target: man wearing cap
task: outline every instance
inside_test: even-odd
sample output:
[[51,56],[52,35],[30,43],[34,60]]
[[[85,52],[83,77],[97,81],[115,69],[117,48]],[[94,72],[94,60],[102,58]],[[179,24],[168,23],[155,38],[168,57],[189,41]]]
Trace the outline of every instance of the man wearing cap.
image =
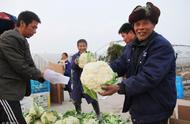
[[134,124],[167,124],[168,118],[172,115],[176,102],[175,71],[176,64],[174,51],[169,41],[159,34],[154,31],[155,26],[158,22],[158,19],[160,15],[160,11],[158,7],[154,6],[151,2],[147,2],[146,6],[137,6],[132,12],[129,17],[129,22],[132,24],[137,38],[132,43],[128,45],[121,57],[110,64],[111,68],[121,76],[126,75],[129,77],[117,85],[104,86],[105,91],[99,94],[104,95],[111,95],[117,92],[125,95],[125,100],[123,108],[123,112],[129,111],[131,115],[132,120]]

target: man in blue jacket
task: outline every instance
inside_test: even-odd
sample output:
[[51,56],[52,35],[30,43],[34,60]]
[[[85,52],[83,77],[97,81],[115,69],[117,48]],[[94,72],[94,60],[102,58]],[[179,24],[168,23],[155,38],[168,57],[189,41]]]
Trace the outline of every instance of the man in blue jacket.
[[100,121],[101,123],[102,119],[100,111],[99,104],[97,100],[95,100],[83,92],[83,89],[82,84],[80,79],[81,75],[83,69],[79,67],[78,63],[78,59],[82,53],[88,52],[87,51],[87,41],[85,39],[81,39],[77,41],[77,47],[79,51],[75,54],[72,56],[71,65],[72,73],[71,77],[73,85],[73,87],[71,95],[73,102],[74,105],[77,112],[78,113],[80,114],[81,112],[81,108],[82,98],[85,98],[88,104],[92,104],[92,106],[97,116],[97,117]]
[[105,91],[99,94],[104,95],[111,95],[117,92],[125,95],[125,100],[123,109],[123,113],[129,111],[131,115],[132,120],[134,124],[167,124],[168,119],[172,114],[176,103],[175,70],[176,65],[175,60],[175,56],[174,51],[171,44],[161,35],[155,32],[154,29],[160,15],[160,11],[161,10],[148,1],[145,7],[137,6],[132,12],[129,17],[129,21],[133,26],[137,39],[126,46],[126,49],[121,57],[110,64],[111,68],[121,76],[126,75],[128,79],[124,79],[119,85],[114,85],[104,86]]

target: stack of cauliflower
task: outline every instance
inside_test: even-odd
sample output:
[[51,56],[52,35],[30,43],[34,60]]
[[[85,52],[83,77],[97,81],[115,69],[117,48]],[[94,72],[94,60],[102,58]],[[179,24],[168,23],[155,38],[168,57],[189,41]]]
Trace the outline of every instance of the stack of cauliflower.
[[26,124],[54,124],[59,117],[56,111],[46,111],[40,106],[39,106],[35,103],[32,104],[34,105],[30,108],[29,112],[24,114],[26,122],[28,123]]
[[87,63],[91,62],[95,62],[96,60],[96,59],[93,53],[89,52],[84,52],[86,53],[82,53],[79,58],[78,61],[80,69],[81,68],[83,68]]
[[39,106],[35,103],[32,104],[34,105],[30,108],[29,112],[24,114],[25,118],[27,124],[80,124],[80,122],[78,118],[71,116],[67,117],[63,119],[61,114],[58,114],[56,111],[50,110],[45,111],[41,106]]
[[[28,113],[24,114],[27,124],[99,124],[99,122],[96,118],[96,114],[92,112],[90,113],[85,113],[77,114],[77,112],[75,111],[68,111],[63,114],[59,113],[58,113],[55,111],[45,110],[41,107],[36,104],[35,103]],[[104,124],[127,124],[127,121],[129,120],[122,120],[122,119],[119,115],[115,115],[110,113],[102,113],[103,123]]]

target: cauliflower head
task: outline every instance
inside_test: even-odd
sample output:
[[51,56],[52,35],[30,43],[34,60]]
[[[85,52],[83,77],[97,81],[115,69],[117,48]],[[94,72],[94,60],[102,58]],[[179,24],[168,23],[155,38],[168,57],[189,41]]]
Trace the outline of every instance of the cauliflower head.
[[33,117],[34,116],[29,114],[25,116],[25,120],[27,124],[29,124],[34,123],[32,122],[36,119]]
[[62,124],[80,124],[80,120],[78,118],[71,116],[68,117],[64,119]]
[[42,117],[41,116],[45,110],[40,106],[39,106],[35,103],[33,103],[33,105],[29,110],[29,114],[35,117],[36,118]]
[[108,64],[106,62],[102,61],[96,61],[98,62],[93,62],[86,64],[81,75],[81,78],[80,78],[83,85],[90,89],[90,90],[94,90],[96,92],[101,92],[101,85],[106,84],[106,83],[115,79],[116,75],[112,70]]
[[48,123],[52,124],[55,123],[58,118],[58,116],[57,112],[53,111],[46,111],[46,113],[45,111],[41,117],[41,119],[42,123],[46,124],[50,124]]
[[58,120],[54,123],[57,124],[65,124],[63,122],[65,121],[62,120]]
[[99,124],[97,120],[93,119],[87,119],[89,120],[84,120],[83,124]]
[[42,120],[35,120],[33,124],[44,124],[40,121]]
[[87,63],[91,62],[95,62],[96,60],[94,55],[92,54],[94,53],[88,52],[84,53],[82,53],[79,58],[78,61],[80,69],[81,68],[83,68]]

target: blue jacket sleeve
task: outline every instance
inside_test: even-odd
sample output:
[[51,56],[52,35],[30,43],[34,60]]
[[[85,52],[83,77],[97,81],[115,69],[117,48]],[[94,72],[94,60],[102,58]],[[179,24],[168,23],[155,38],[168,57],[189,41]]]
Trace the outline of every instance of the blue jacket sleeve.
[[145,92],[151,89],[156,87],[167,75],[172,67],[173,67],[172,65],[173,61],[175,64],[175,58],[174,51],[170,43],[166,42],[162,42],[160,43],[155,45],[150,48],[149,53],[150,54],[142,67],[141,71],[135,76],[131,76],[131,77],[121,82],[125,84],[125,89],[128,96],[131,96]]
[[75,61],[77,57],[77,54],[76,54],[72,56],[71,63],[71,69],[74,70],[82,70],[77,63],[76,65],[75,62]]
[[65,64],[65,70],[64,75],[67,76],[71,77],[71,64],[68,60]]

